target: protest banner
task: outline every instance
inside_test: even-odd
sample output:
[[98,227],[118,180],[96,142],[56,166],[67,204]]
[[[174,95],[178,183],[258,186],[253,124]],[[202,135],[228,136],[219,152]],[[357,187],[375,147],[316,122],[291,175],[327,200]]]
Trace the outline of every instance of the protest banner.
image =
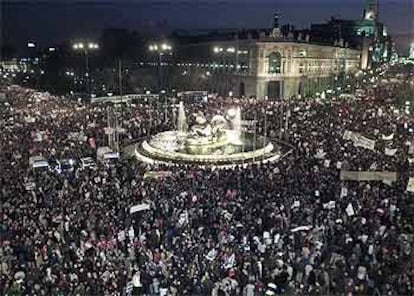
[[149,204],[141,203],[143,204],[139,204],[131,207],[130,210],[130,214],[131,214],[142,211],[151,209]]
[[372,140],[364,136],[359,133],[347,130],[344,132],[343,139],[352,141],[355,147],[360,147],[371,150],[373,151],[375,147],[375,140]]
[[308,231],[314,227],[310,225],[307,226],[301,226],[291,229],[291,232],[306,231]]
[[367,138],[361,135],[359,135],[355,137],[353,142],[355,147],[360,147],[374,151],[375,145],[375,141]]
[[382,181],[386,180],[388,182],[395,182],[397,179],[397,173],[395,172],[381,171],[351,171],[341,170],[340,177],[341,180],[360,181]]

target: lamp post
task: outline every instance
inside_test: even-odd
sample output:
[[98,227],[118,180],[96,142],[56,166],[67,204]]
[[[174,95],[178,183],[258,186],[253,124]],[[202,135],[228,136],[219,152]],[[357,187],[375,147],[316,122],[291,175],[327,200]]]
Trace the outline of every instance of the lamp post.
[[163,55],[167,54],[171,54],[172,48],[172,46],[167,43],[163,43],[159,44],[151,44],[149,47],[149,52],[153,52],[158,54],[158,90],[160,93],[163,87],[162,67],[162,59]]
[[[220,55],[220,59],[219,60],[221,64],[219,66],[223,65],[223,70],[224,71],[218,72],[223,74],[223,76],[225,76],[226,70],[225,72],[226,65],[228,69],[231,66],[226,63],[230,62],[226,59],[229,55],[230,57],[234,55],[235,64],[234,66],[236,70],[236,72],[238,71],[239,57],[239,49],[237,44],[237,47],[231,47],[225,48],[217,46],[213,47],[213,53],[216,54]],[[226,79],[226,77],[222,77],[222,79],[219,78],[219,81],[225,81],[224,88],[224,93],[227,93],[228,89],[228,79]],[[230,59],[231,64],[234,63]],[[221,86],[220,84],[220,88],[221,90]]]
[[159,44],[156,43],[149,46],[149,52],[153,52],[158,54],[158,90],[159,94],[164,96],[165,101],[164,102],[164,120],[167,121],[167,95],[166,95],[164,90],[163,89],[163,83],[162,62],[162,57],[166,54],[172,54],[172,46],[169,44],[164,42]]
[[90,51],[93,51],[99,49],[99,45],[96,43],[91,42],[87,43],[79,42],[74,44],[73,45],[73,50],[83,52],[85,56],[85,83],[86,81],[87,90],[89,97],[91,94],[90,84],[89,73],[89,66],[88,55]]

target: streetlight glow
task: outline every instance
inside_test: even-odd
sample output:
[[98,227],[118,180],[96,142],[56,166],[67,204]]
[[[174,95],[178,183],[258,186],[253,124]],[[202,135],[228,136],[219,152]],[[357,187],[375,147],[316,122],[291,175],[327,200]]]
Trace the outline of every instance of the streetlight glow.
[[28,42],[27,45],[27,47],[31,48],[35,48],[36,46],[34,42]]
[[88,44],[88,48],[91,49],[97,49],[98,48],[98,44],[94,43],[92,43],[92,42]]

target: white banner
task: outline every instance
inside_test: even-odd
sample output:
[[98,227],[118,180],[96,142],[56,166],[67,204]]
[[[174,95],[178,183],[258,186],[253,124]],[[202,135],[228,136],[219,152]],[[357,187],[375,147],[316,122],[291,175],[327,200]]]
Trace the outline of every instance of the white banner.
[[308,231],[314,227],[310,225],[308,226],[301,226],[291,229],[291,232],[306,231]]
[[341,180],[362,181],[382,181],[386,180],[386,182],[395,182],[397,179],[397,173],[395,172],[379,171],[351,171],[341,170],[340,177]]
[[131,207],[130,210],[130,214],[132,214],[136,212],[145,211],[143,210],[148,210],[150,209],[150,205],[149,204],[141,203],[143,204],[139,204]]
[[352,141],[353,142],[355,147],[362,147],[370,150],[374,150],[375,146],[375,140],[372,140],[365,137],[359,133],[354,132],[347,130],[344,132],[343,139]]
[[397,150],[397,148],[393,149],[385,148],[385,155],[392,156],[394,156],[396,154]]
[[393,132],[392,134],[391,134],[388,136],[382,135],[382,140],[387,141],[393,140],[394,136]]
[[375,145],[375,141],[373,140],[371,140],[361,135],[355,137],[354,142],[354,146],[357,147],[362,147],[366,149],[368,149],[374,151]]

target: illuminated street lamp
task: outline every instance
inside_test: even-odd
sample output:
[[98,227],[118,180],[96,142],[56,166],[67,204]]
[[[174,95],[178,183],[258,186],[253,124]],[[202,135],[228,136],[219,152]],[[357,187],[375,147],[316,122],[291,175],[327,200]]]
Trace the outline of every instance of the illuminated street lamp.
[[[89,51],[93,51],[99,49],[99,45],[96,43],[90,42],[87,44],[82,43],[84,42],[77,42],[79,43],[74,43],[72,47],[74,51],[81,51],[84,53],[85,57],[85,77],[89,77],[89,70],[88,55]],[[90,82],[89,78],[86,78],[87,82],[88,94],[90,93],[90,87],[89,82]]]
[[162,72],[162,56],[168,53],[172,55],[172,46],[169,44],[165,42],[161,43],[157,43],[149,45],[149,51],[151,52],[158,53],[158,59],[159,57],[158,64],[158,87],[159,91],[161,91],[163,87]]

